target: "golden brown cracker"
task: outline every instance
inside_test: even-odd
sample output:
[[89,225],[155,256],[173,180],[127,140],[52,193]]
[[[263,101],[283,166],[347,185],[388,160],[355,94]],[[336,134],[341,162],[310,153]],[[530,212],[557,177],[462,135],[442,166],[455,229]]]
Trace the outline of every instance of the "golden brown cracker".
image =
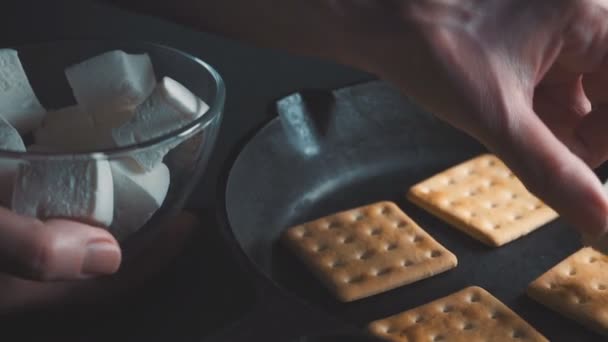
[[440,173],[412,187],[408,193],[408,199],[417,205],[476,239],[490,246],[499,247],[530,233],[558,217],[557,213],[528,191],[518,178],[494,155],[484,154]]
[[290,228],[284,232],[282,239],[286,246],[295,253],[327,288],[341,301],[348,302],[370,296],[429,277],[456,267],[457,257],[435,240],[421,228],[396,205],[391,202],[381,202],[338,213]]
[[387,318],[375,321],[369,324],[369,331],[374,335],[384,340],[399,342],[445,341],[454,342],[489,341],[495,342],[508,341],[526,341],[531,342],[548,340],[504,304],[482,288],[473,286],[416,308]]
[[529,285],[527,292],[530,297],[553,310],[580,323],[601,334],[608,336],[608,256],[605,255],[590,247],[585,247],[576,252],[545,273]]

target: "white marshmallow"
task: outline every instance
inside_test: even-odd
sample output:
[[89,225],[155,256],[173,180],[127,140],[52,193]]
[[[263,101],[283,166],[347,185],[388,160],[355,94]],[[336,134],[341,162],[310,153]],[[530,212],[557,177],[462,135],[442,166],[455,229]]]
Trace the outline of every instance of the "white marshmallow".
[[106,227],[112,223],[114,204],[112,172],[108,161],[104,160],[60,160],[56,161],[35,161],[21,164],[18,170],[12,198],[12,207],[15,212],[22,215],[41,218],[68,218]]
[[33,90],[30,84],[27,76],[19,59],[18,51],[10,49],[0,49],[0,115],[4,118],[21,133],[27,133],[36,127],[42,120],[46,112],[40,103]]
[[0,118],[0,150],[17,151],[21,152],[26,151],[24,143],[19,133],[8,121],[1,117]]
[[170,182],[170,172],[167,166],[162,163],[158,164],[155,168],[148,172],[140,172],[134,171],[127,165],[120,161],[112,161],[111,166],[114,183],[114,196],[115,205],[113,222],[110,230],[118,240],[122,240],[142,227],[162,205],[166,197]]
[[113,147],[113,142],[110,128],[99,127],[95,125],[91,116],[87,113],[77,106],[72,106],[49,112],[42,124],[34,133],[35,144],[45,146],[64,152],[78,152],[96,150]]
[[77,102],[84,110],[91,114],[96,125],[106,127],[117,127],[127,121],[133,113],[132,110],[146,99],[153,90],[156,84],[156,78],[152,63],[148,54],[130,54],[119,50],[115,50],[101,54],[65,69],[66,75]]
[[[10,204],[15,177],[19,168],[20,160],[16,159],[0,159],[0,203],[5,206]],[[0,117],[0,150],[22,152],[26,151],[24,143],[16,129],[9,124],[6,120]]]
[[[143,142],[169,133],[189,123],[204,114],[209,109],[208,105],[178,82],[168,77],[164,77],[162,81],[156,87],[148,99],[136,108],[134,116],[126,123],[120,127],[112,130],[112,134],[116,146],[123,146]],[[166,154],[176,144],[135,154],[133,157],[144,170],[149,171],[161,162]]]

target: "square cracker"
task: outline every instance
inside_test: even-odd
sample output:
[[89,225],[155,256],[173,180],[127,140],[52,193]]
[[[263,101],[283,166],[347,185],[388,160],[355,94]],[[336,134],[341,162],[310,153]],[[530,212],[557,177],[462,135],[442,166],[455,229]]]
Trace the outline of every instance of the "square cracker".
[[456,267],[458,258],[430,236],[392,202],[380,202],[338,213],[290,228],[283,233],[282,240],[293,253],[298,256],[323,284],[341,301],[348,302],[370,296],[421,280]]
[[440,173],[412,187],[406,195],[410,201],[476,239],[490,246],[499,247],[530,233],[545,224],[557,218],[558,214],[529,192],[517,177],[494,155],[484,154]]
[[553,310],[592,329],[601,334],[608,336],[608,256],[605,255],[590,247],[585,247],[570,256],[548,271],[530,284],[527,291],[528,295],[535,300]]
[[397,342],[440,341],[460,342],[487,341],[497,342],[506,341],[526,341],[531,342],[548,340],[504,304],[482,288],[473,286],[464,289],[456,293],[402,313],[370,323],[368,328],[371,333],[379,338]]

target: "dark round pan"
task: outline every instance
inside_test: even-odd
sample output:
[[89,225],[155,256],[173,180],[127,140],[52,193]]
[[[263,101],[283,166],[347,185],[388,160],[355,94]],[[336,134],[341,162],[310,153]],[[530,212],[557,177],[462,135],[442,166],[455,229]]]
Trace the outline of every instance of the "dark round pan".
[[[297,93],[279,101],[277,107],[279,116],[264,127],[245,145],[230,166],[225,183],[221,183],[220,212],[228,237],[253,279],[258,291],[257,305],[244,319],[217,336],[216,341],[340,341],[366,340],[365,327],[368,322],[412,308],[472,285],[484,287],[510,307],[552,341],[600,341],[601,337],[547,309],[525,296],[527,284],[582,246],[578,234],[559,219],[531,234],[500,248],[487,247],[411,204],[404,197],[409,187],[433,174],[486,151],[481,145],[415,106],[391,87],[381,82],[373,82],[329,92],[319,91]],[[280,233],[291,226],[329,214],[380,200],[392,200],[441,243],[457,255],[460,263],[456,269],[416,283],[351,303],[338,302],[296,258],[279,243]]]

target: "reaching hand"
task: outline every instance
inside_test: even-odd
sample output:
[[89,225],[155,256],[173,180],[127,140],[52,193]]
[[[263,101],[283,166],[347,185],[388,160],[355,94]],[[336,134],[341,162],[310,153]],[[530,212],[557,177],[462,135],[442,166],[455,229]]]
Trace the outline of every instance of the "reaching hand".
[[183,213],[173,219],[171,224],[164,225],[159,234],[149,241],[143,241],[144,245],[137,256],[122,263],[119,245],[113,237],[105,230],[66,220],[51,220],[44,222],[29,218],[19,216],[0,206],[0,314],[10,312],[88,301],[100,301],[103,297],[107,298],[133,287],[137,287],[148,277],[155,274],[178,254],[197,221],[193,216]]
[[427,0],[363,1],[335,0],[333,5],[356,30],[366,37],[366,45],[352,50],[352,62],[394,83],[420,104],[446,121],[475,137],[507,163],[532,192],[538,195],[583,232],[595,236],[608,232],[608,200],[599,181],[592,170],[608,159],[608,60],[608,1],[592,0]]

